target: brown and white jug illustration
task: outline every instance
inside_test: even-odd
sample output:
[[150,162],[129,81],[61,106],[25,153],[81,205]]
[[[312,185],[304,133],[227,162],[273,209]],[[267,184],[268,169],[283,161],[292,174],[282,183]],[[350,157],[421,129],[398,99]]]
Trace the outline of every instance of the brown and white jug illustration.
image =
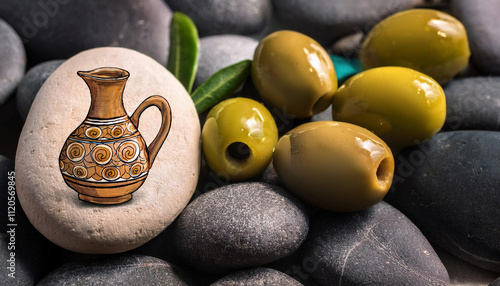
[[[90,89],[91,105],[87,116],[81,125],[73,131],[64,144],[59,159],[61,173],[67,185],[79,193],[79,199],[96,204],[119,204],[128,201],[132,198],[132,192],[136,191],[144,182],[157,154],[168,134],[171,123],[171,110],[168,101],[159,95],[152,96],[143,101],[130,118],[123,107],[123,92],[130,72],[119,68],[109,67],[104,67],[88,71],[78,71],[77,73],[86,83]],[[162,124],[156,137],[148,147],[138,130],[139,118],[142,112],[150,106],[155,106],[160,109],[162,116]]]

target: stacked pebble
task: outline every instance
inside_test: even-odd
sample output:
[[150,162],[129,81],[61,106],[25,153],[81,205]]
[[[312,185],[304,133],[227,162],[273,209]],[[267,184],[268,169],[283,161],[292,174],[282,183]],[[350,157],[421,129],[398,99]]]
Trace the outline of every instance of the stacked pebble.
[[[500,7],[496,0],[419,1],[415,0],[368,1],[286,1],[262,0],[242,1],[156,0],[111,2],[107,1],[60,0],[40,1],[18,0],[0,4],[0,133],[5,134],[0,145],[0,231],[0,259],[5,262],[15,253],[14,279],[6,266],[1,269],[0,285],[100,284],[201,285],[356,285],[364,283],[391,285],[469,285],[499,285],[500,260],[498,194],[500,163],[500,86],[496,75],[500,75],[500,31],[495,23]],[[174,11],[184,12],[194,20],[200,35],[200,60],[194,86],[199,86],[220,68],[252,57],[259,40],[276,29],[298,30],[312,37],[339,56],[357,58],[361,39],[374,25],[390,15],[410,7],[439,7],[461,20],[466,28],[471,50],[470,68],[477,71],[476,75],[463,74],[443,86],[447,99],[447,118],[443,130],[426,143],[395,153],[396,168],[393,186],[384,201],[366,210],[354,213],[337,213],[321,211],[292,197],[281,183],[272,165],[251,182],[232,184],[212,172],[202,163],[200,172],[199,122],[188,96],[172,76],[161,71],[168,58],[170,20]],[[124,104],[130,114],[145,96],[163,91],[183,95],[171,100],[182,112],[174,113],[174,126],[160,154],[144,189],[148,194],[135,193],[137,199],[121,206],[106,208],[90,206],[75,199],[76,193],[59,193],[57,159],[46,157],[58,152],[59,144],[85,115],[88,107],[88,90],[74,69],[91,68],[110,64],[130,65],[133,72],[128,87],[134,87],[133,78],[149,87],[145,90],[136,84],[137,97]],[[308,121],[331,120],[331,108],[308,119],[296,120],[271,109],[281,134],[299,124]],[[145,113],[141,127],[150,143],[159,123],[155,115]],[[15,160],[18,174],[16,178],[20,199],[6,192]],[[9,226],[8,201],[15,200],[15,227]],[[470,278],[456,272],[454,260],[470,267]],[[250,81],[238,93],[259,98]],[[20,141],[16,159],[11,149],[16,145],[26,116],[26,126]],[[15,228],[15,250],[11,246],[11,228]],[[102,46],[125,47],[111,49],[86,50]],[[33,141],[36,134],[44,134],[45,140]],[[60,81],[70,74],[72,78],[66,85]],[[453,256],[434,251],[433,247],[445,250]]]

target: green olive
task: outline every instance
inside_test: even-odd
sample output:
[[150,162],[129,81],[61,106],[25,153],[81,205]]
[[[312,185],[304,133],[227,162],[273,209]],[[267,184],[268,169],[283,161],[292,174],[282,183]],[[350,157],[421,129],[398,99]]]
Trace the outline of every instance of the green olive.
[[411,68],[431,76],[438,82],[444,82],[452,78],[467,66],[470,55],[469,46],[466,31],[462,23],[455,18],[445,13],[429,9],[413,9],[394,14],[382,21],[373,28],[366,37],[361,47],[360,58],[365,69],[383,66],[399,66]]
[[351,123],[367,128],[381,138],[390,146],[396,148],[414,145],[430,138],[442,128],[446,117],[446,101],[444,92],[440,85],[430,77],[414,70],[401,67],[381,67],[365,71],[352,77],[340,87],[333,101],[333,119]]
[[294,31],[279,31],[271,34],[261,40],[255,52],[253,61],[251,74],[253,82],[264,101],[277,108],[284,113],[301,118],[309,117],[324,110],[331,104],[331,100],[338,87],[335,70],[331,59],[322,46],[310,37]]
[[391,185],[394,172],[394,159],[390,148],[378,137],[364,128],[348,123],[329,121],[318,121],[304,124],[291,130],[280,139],[277,145],[273,161],[274,166],[281,180],[290,191],[300,198],[316,206],[333,211],[358,211],[370,207],[383,199]]
[[221,176],[227,177],[232,181],[238,181],[251,178],[262,172],[270,163],[278,137],[278,133],[276,124],[270,112],[261,104],[253,100],[245,98],[233,98],[221,102],[212,108],[208,114],[202,132],[202,143],[203,153],[208,166],[215,172]]

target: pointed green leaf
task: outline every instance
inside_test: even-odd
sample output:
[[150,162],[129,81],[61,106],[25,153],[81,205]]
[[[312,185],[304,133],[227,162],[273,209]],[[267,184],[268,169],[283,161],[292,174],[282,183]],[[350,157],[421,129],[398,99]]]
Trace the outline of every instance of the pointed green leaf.
[[193,21],[186,15],[179,12],[175,12],[172,19],[170,29],[170,45],[167,68],[183,85],[190,94],[191,92],[198,65],[199,52],[199,39],[196,27]]
[[221,101],[227,98],[246,80],[249,75],[252,61],[250,60],[245,60],[232,65],[231,65],[220,70],[213,75],[193,92],[192,99],[199,114],[203,112]]

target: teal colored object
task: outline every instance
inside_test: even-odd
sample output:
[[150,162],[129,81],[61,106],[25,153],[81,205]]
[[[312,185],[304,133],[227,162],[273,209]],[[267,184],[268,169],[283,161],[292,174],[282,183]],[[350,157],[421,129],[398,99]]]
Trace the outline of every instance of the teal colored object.
[[340,86],[345,80],[354,75],[363,71],[361,63],[358,59],[352,58],[348,59],[340,56],[334,55],[330,55],[336,72],[338,81]]

